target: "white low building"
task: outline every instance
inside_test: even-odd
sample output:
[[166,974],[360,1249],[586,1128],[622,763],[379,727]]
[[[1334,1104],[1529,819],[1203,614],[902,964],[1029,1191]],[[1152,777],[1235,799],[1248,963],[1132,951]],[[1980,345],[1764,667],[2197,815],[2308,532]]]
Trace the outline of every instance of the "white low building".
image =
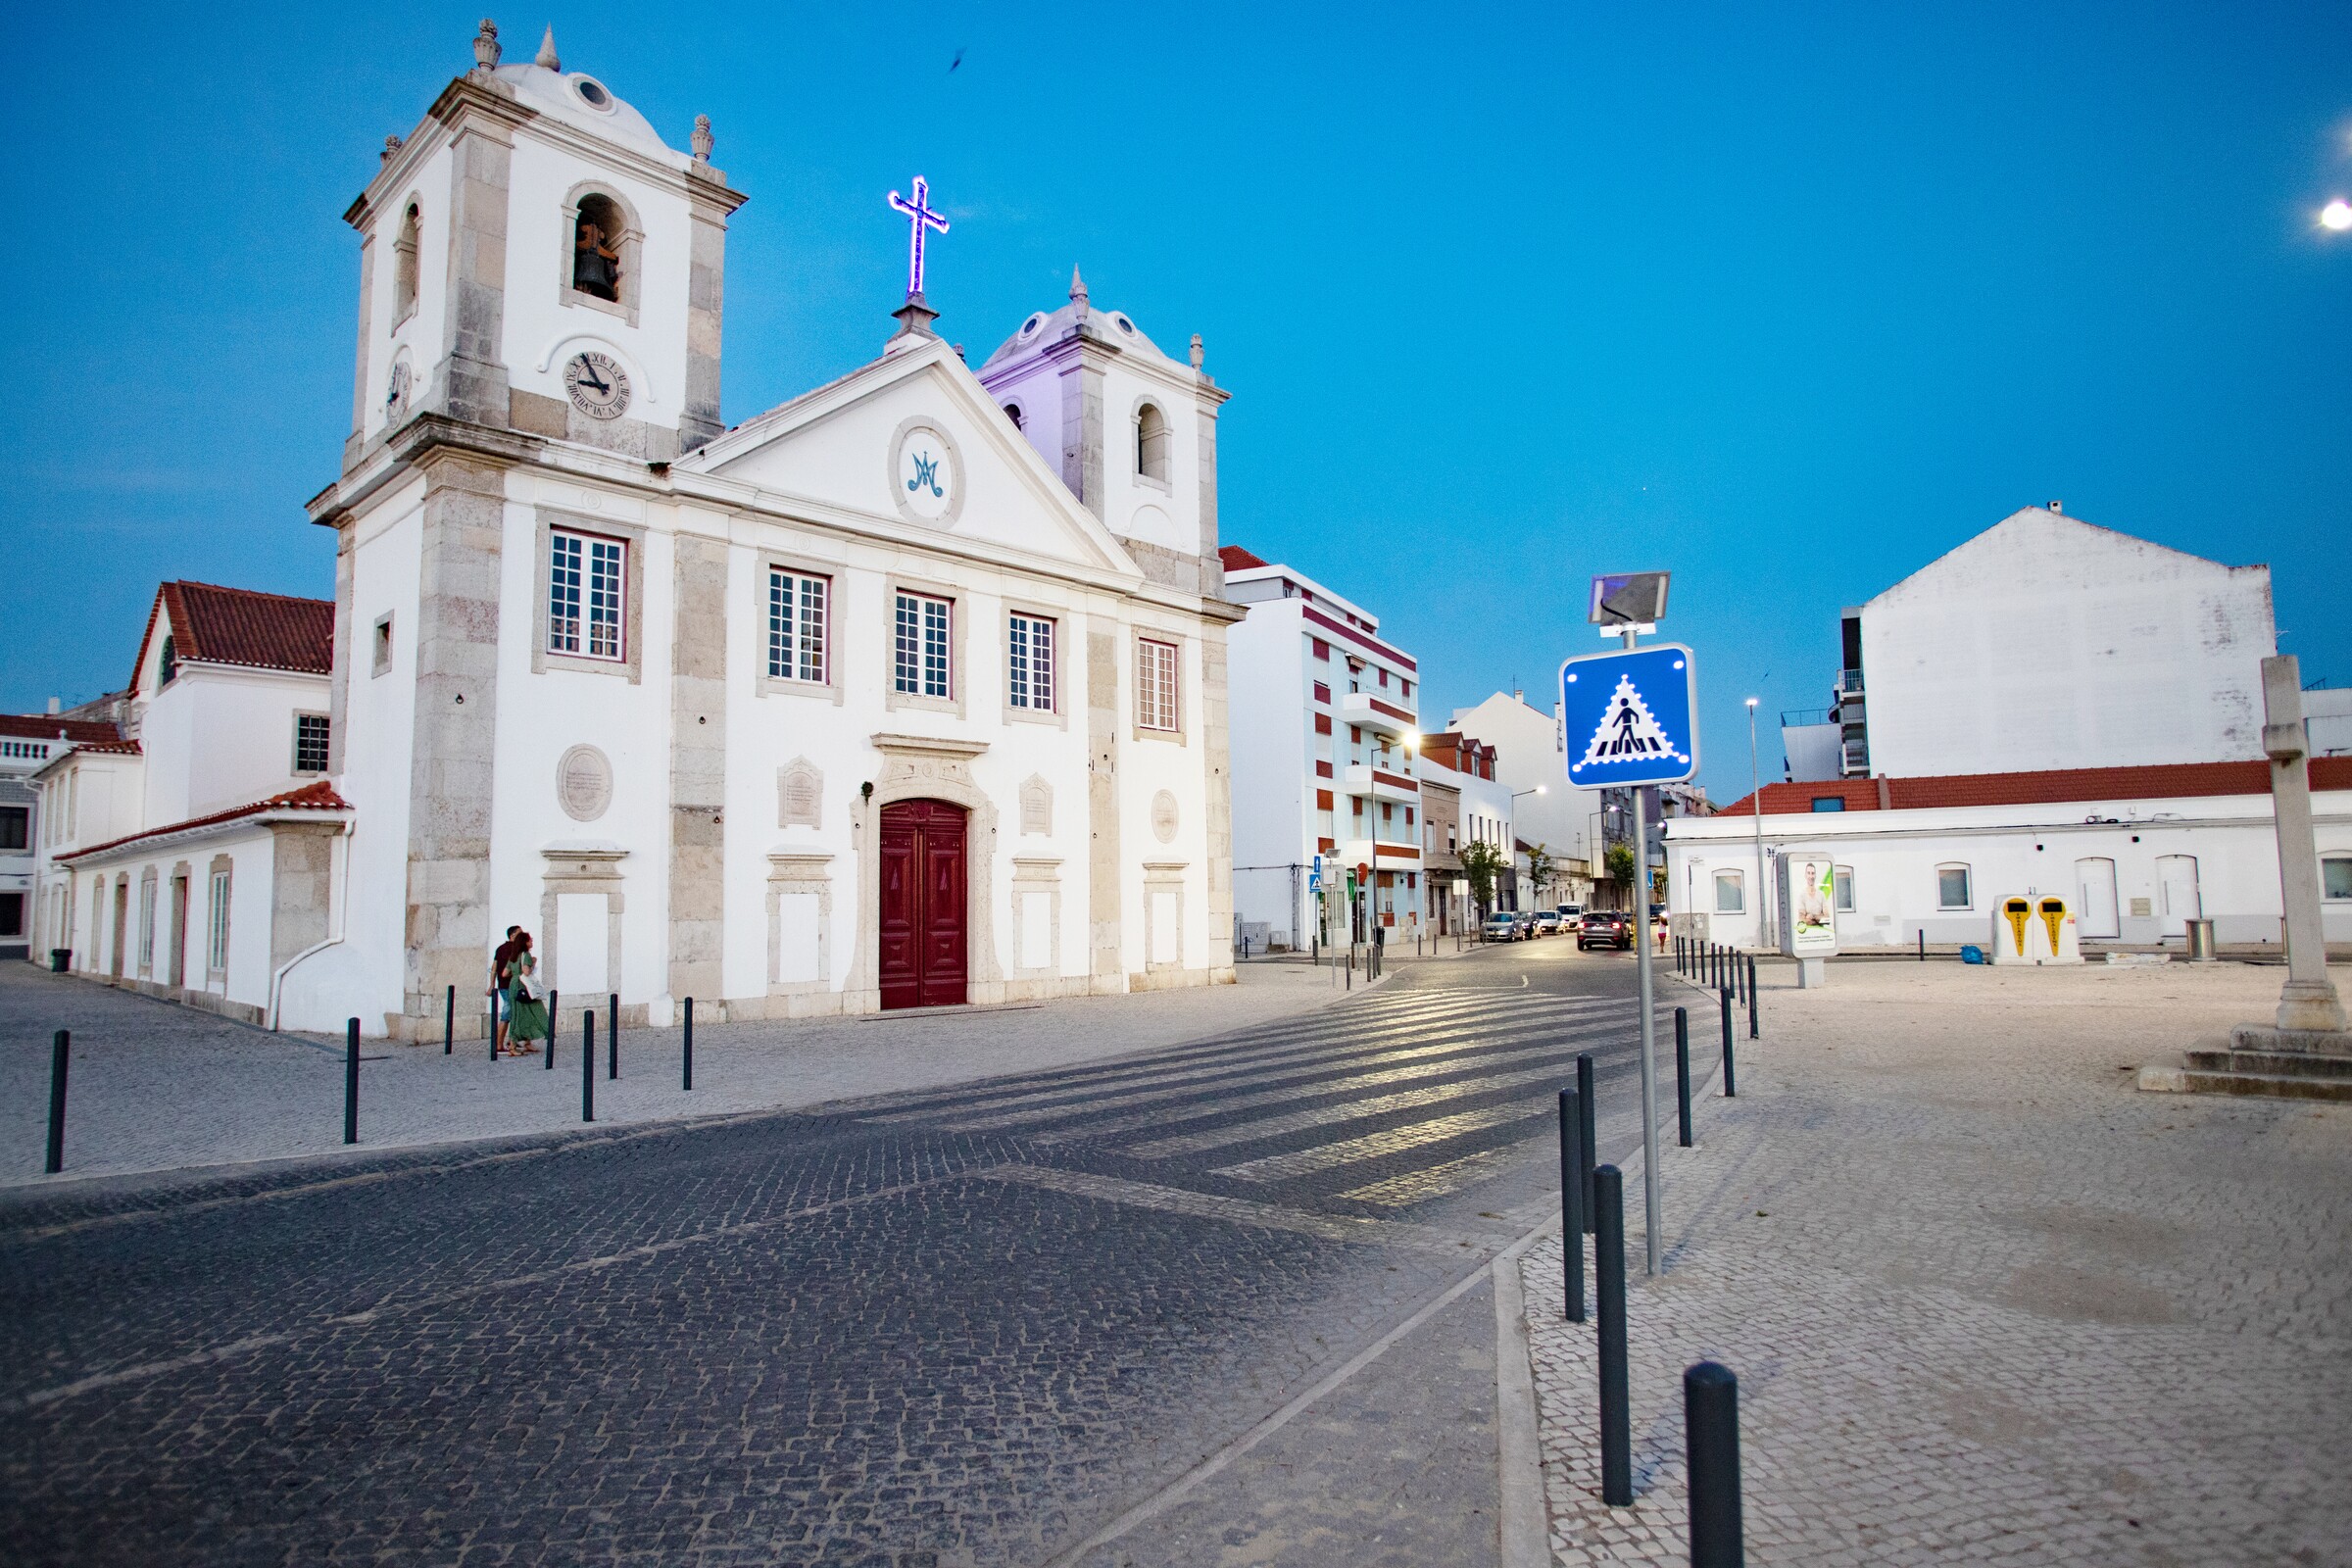
[[[2282,899],[2266,761],[2235,761],[1951,776],[1773,784],[1764,787],[1760,824],[1753,796],[1712,816],[1672,818],[1667,837],[1673,902],[1680,932],[1742,947],[1765,945],[1770,894],[1758,899],[1760,859],[1769,890],[1773,858],[1785,853],[1817,853],[1835,863],[1838,939],[1842,950],[1988,942],[1996,903],[2018,896],[2068,900],[2083,941],[2140,945],[2182,942],[2189,919],[2212,919],[2221,944],[2278,946],[2281,939]],[[2310,763],[2328,940],[2352,943],[2352,759],[2320,758]]]

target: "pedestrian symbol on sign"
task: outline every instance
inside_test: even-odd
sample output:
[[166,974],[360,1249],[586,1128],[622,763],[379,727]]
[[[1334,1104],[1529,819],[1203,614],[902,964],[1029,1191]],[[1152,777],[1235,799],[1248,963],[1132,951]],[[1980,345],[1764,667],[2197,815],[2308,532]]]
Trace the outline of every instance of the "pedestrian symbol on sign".
[[1595,789],[1656,784],[1687,779],[1695,771],[1697,744],[1694,721],[1694,674],[1690,649],[1674,643],[1570,659],[1561,666],[1560,715],[1568,750],[1567,781],[1577,788]]
[[1626,761],[1661,758],[1687,762],[1661,728],[1630,677],[1621,673],[1600,723],[1594,729],[1578,769],[1592,763],[1611,760]]

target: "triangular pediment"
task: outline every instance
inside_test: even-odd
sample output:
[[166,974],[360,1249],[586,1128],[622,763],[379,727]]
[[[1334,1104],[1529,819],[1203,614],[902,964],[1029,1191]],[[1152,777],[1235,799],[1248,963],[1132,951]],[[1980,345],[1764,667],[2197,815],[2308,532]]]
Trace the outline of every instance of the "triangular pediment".
[[881,531],[914,538],[936,536],[1139,577],[1140,569],[1117,539],[1066,488],[947,344],[931,340],[904,348],[729,431],[675,466],[747,484],[775,498],[778,510],[846,514]]

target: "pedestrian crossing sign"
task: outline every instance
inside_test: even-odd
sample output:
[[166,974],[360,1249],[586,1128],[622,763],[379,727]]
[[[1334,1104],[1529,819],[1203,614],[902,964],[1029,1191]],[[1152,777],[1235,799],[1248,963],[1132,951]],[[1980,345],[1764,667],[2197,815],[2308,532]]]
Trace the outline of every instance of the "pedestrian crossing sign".
[[1561,666],[1561,709],[1568,782],[1577,788],[1608,788],[1675,782],[1690,778],[1697,768],[1694,658],[1688,648],[1678,644],[1655,644],[1640,648],[1567,659]]

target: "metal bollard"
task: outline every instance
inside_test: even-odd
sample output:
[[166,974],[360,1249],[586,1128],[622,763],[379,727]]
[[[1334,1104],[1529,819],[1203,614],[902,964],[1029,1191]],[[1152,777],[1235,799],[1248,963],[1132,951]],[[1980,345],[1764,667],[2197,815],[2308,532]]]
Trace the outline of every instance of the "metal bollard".
[[1747,1037],[1751,1040],[1758,1039],[1757,970],[1752,956],[1747,962],[1747,1014],[1748,1028]]
[[684,1001],[682,1060],[682,1090],[688,1092],[692,1089],[694,1007],[694,1000],[689,996]]
[[494,986],[488,997],[485,1037],[490,1060],[495,1062],[498,1056],[499,1040],[497,1027],[498,1013],[498,999]]
[[618,1076],[617,1049],[619,1032],[617,1019],[618,994],[610,994],[609,999],[609,1025],[608,1043],[609,1056],[609,1078],[616,1080]]
[[1725,1098],[1736,1098],[1736,1086],[1734,1060],[1734,1029],[1731,993],[1727,988],[1720,993],[1721,1001],[1722,1051],[1721,1057]]
[[1926,958],[1925,944],[1925,932],[1923,925],[1918,932],[1918,961],[1924,963]]
[[[583,1041],[581,1092],[582,1119],[584,1123],[593,1121],[596,1013],[593,1007],[583,1009]],[[554,1030],[551,1024],[550,1040],[554,1039]]]
[[448,985],[445,1005],[445,1056],[454,1054],[455,984]]
[[556,1064],[556,1049],[560,1031],[560,991],[550,990],[547,1001],[548,1032],[546,1038],[546,1054],[545,1069],[552,1071]]
[[1690,1082],[1687,1008],[1679,1006],[1675,1008],[1675,1047],[1678,1092],[1679,1143],[1682,1148],[1692,1148],[1692,1133],[1690,1100]]
[[1735,1373],[1718,1363],[1704,1360],[1688,1367],[1684,1376],[1690,1556],[1691,1568],[1742,1568],[1743,1553],[1738,1425],[1738,1393]]
[[1577,1059],[1577,1089],[1580,1114],[1581,1206],[1580,1212],[1585,1233],[1592,1234],[1594,1228],[1595,1199],[1594,1176],[1596,1156],[1596,1100],[1592,1059],[1589,1054],[1580,1054]]
[[1580,1323],[1587,1320],[1583,1242],[1585,1227],[1583,1189],[1582,1116],[1576,1090],[1562,1089],[1558,1095],[1560,1148],[1559,1152],[1563,1213],[1563,1254],[1565,1312],[1567,1321]]
[[343,1143],[354,1146],[359,1140],[360,1021],[356,1016],[347,1020],[344,1123]]
[[1628,1375],[1622,1178],[1617,1166],[1603,1165],[1594,1172],[1598,1210],[1595,1234],[1595,1269],[1598,1302],[1597,1336],[1599,1414],[1604,1503],[1625,1507],[1634,1501],[1630,1452],[1630,1396]]
[[70,1030],[57,1030],[53,1036],[52,1067],[45,1172],[53,1174],[61,1172],[63,1167],[70,1042]]

